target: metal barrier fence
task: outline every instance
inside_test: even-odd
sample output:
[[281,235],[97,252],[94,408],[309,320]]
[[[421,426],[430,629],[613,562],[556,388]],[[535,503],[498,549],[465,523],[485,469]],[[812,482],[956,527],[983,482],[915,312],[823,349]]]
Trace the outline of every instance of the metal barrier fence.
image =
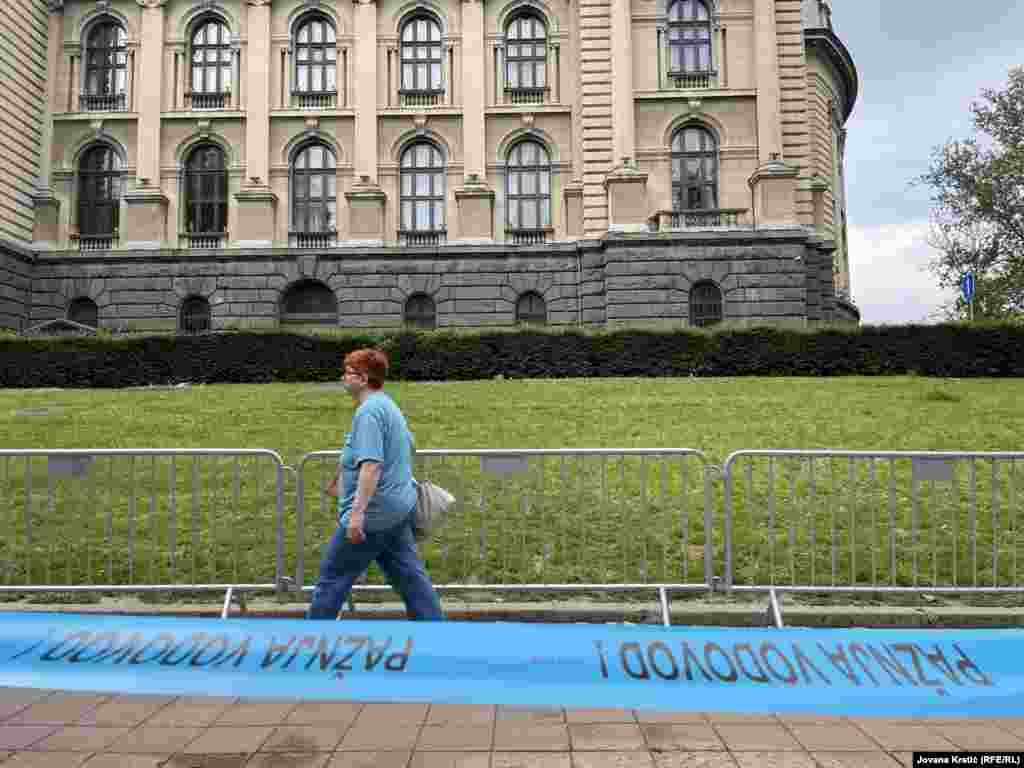
[[[1024,593],[1024,550],[1017,466],[1024,453],[987,452],[743,450],[731,453],[720,470],[695,449],[485,449],[418,451],[414,473],[452,491],[458,500],[447,522],[420,551],[440,592],[657,592],[666,623],[670,592],[769,592],[777,624],[781,624],[776,592],[969,593]],[[224,610],[245,591],[312,590],[323,546],[337,524],[336,502],[323,491],[337,469],[338,451],[312,451],[292,470],[275,451],[263,449],[34,449],[0,451],[0,592],[225,592]],[[296,473],[295,520],[285,524],[284,470]],[[724,478],[722,524],[714,522],[716,473]],[[356,586],[357,591],[391,589],[376,575]]]
[[[1024,592],[1018,568],[1023,546],[1016,468],[1024,453],[997,452],[981,453],[894,451],[746,450],[730,453],[724,465],[725,552],[724,585],[726,591],[769,591],[773,592],[976,593]],[[737,499],[737,475],[742,475],[744,493]]]
[[[701,452],[691,449],[485,449],[481,450],[423,450],[416,452],[414,474],[449,489],[458,500],[443,528],[419,549],[439,591],[604,592],[657,591],[667,621],[667,593],[708,591],[716,552],[711,537],[711,469]],[[337,469],[338,451],[309,452],[299,463],[297,474],[297,515],[294,540],[285,541],[286,554],[295,556],[295,585],[311,591],[320,562],[319,550],[337,525],[336,501],[323,491]],[[389,589],[376,575],[369,582],[356,585],[355,590]]]
[[[6,532],[0,542],[0,592],[226,592],[225,612],[235,593],[279,588],[284,574],[284,463],[276,452],[263,449],[79,449],[45,450],[0,450],[0,524]],[[272,561],[267,558],[268,551],[276,552]]]

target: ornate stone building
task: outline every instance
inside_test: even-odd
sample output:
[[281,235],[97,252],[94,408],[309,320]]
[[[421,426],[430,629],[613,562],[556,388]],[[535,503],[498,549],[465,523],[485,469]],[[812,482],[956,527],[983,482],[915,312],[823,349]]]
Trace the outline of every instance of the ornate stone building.
[[833,29],[826,0],[10,0],[2,22],[18,48],[3,77],[0,155],[0,326],[22,330],[59,317],[99,327],[173,330],[313,324],[352,327],[510,325],[520,321],[566,326],[852,323],[860,316],[850,299],[843,165],[844,127],[858,94],[855,64]]

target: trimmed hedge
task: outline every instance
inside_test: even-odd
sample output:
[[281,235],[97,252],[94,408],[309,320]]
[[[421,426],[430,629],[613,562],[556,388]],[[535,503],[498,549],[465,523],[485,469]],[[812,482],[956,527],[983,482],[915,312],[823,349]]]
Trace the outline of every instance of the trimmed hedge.
[[338,379],[343,356],[353,349],[380,345],[390,354],[392,380],[485,380],[499,375],[510,378],[545,378],[647,376],[804,376],[916,374],[951,377],[1024,376],[1024,325],[963,323],[923,326],[864,326],[852,329],[826,328],[810,331],[760,327],[743,329],[654,331],[645,330],[567,331],[396,332],[379,334],[256,332],[228,332],[191,336],[158,335],[113,337],[23,338],[0,334],[0,387],[117,387],[195,383],[298,381],[329,381]]

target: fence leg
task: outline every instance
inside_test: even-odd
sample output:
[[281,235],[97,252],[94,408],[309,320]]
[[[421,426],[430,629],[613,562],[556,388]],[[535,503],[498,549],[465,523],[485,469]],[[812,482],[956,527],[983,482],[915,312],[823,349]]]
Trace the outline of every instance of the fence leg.
[[221,614],[221,618],[224,619],[228,618],[233,592],[233,586],[229,586],[226,591]]
[[659,591],[662,613],[663,625],[667,627],[671,625],[668,599],[667,595],[667,591],[664,587],[660,587]]
[[771,623],[775,628],[780,629],[784,628],[784,625],[781,608],[781,599],[776,593],[775,589],[769,590],[769,603],[765,617],[766,623]]

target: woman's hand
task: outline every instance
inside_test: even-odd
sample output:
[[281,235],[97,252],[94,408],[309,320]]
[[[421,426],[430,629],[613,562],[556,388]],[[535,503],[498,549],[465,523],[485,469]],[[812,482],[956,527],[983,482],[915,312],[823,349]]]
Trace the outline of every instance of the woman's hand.
[[360,544],[364,542],[366,537],[363,529],[364,523],[364,514],[357,515],[354,513],[350,513],[347,534],[348,540],[353,544]]
[[330,482],[325,490],[325,494],[332,497],[338,497],[338,479],[337,474]]

